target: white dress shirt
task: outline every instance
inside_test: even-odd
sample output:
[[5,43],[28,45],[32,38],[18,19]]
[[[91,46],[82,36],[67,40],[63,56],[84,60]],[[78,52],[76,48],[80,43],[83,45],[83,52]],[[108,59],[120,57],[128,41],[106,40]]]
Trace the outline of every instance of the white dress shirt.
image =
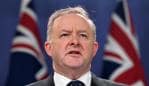
[[[72,80],[58,73],[54,72],[54,80],[55,86],[66,86],[71,80],[72,82]],[[82,81],[85,85],[86,86],[90,86],[91,82],[91,72],[90,71],[86,73],[79,78],[76,80],[78,80]]]

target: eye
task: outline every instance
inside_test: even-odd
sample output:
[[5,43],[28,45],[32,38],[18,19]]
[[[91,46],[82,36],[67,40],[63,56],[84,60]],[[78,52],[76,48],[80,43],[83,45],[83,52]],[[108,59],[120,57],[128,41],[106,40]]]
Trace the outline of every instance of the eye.
[[88,38],[88,35],[85,33],[80,33],[80,36],[84,38]]
[[69,33],[62,33],[61,32],[60,37],[64,37],[69,36]]

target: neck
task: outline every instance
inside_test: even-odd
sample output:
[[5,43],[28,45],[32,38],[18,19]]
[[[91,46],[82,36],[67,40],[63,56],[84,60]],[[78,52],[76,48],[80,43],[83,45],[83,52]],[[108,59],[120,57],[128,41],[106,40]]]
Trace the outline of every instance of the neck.
[[69,68],[60,70],[62,69],[60,68],[54,67],[54,71],[60,74],[73,80],[75,80],[82,76],[83,74],[87,73],[90,69],[90,67],[86,68],[82,68],[76,69],[78,68],[74,69],[76,68]]

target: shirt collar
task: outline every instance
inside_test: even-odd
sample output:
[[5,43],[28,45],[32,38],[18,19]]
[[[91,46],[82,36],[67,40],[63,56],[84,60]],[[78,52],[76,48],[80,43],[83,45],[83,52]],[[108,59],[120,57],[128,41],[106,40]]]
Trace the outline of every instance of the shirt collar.
[[[58,73],[54,72],[54,80],[55,86],[66,86],[71,80],[72,82],[72,80]],[[90,86],[91,82],[91,72],[90,71],[86,73],[79,78],[76,80],[78,80],[82,81],[85,85],[86,86]]]

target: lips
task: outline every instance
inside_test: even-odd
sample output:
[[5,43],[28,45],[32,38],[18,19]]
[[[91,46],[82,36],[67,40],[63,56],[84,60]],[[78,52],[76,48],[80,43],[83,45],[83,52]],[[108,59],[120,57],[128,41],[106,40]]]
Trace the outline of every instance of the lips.
[[70,50],[70,52],[69,50],[67,54],[74,55],[81,55],[81,52],[77,50]]

